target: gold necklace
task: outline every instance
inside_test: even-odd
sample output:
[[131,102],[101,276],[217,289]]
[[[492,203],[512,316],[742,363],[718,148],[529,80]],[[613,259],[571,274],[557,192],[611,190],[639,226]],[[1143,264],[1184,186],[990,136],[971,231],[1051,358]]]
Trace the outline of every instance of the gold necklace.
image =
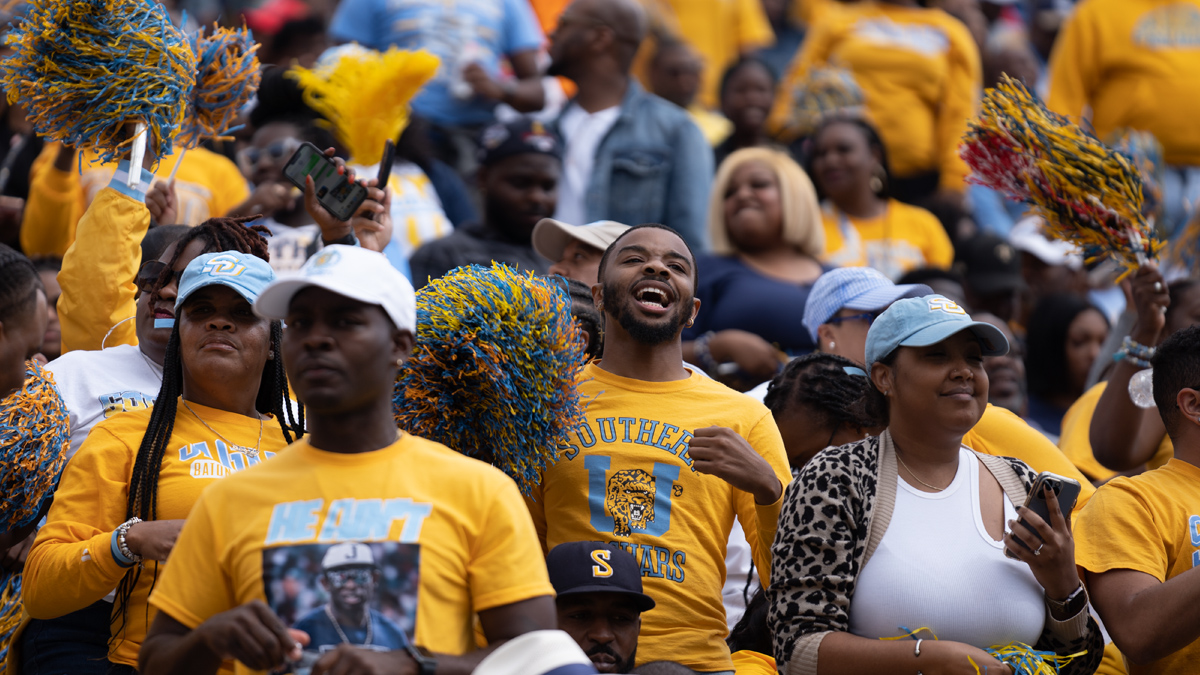
[[916,475],[904,462],[900,455],[898,449],[896,452],[896,456],[902,466],[909,472],[911,476],[921,484],[937,492],[943,491],[949,486],[943,487],[938,487],[925,482]]
[[186,399],[181,399],[188,411],[200,421],[207,429],[218,437],[228,446],[231,451],[238,452],[243,452],[248,457],[255,460],[259,459],[259,448],[261,444],[263,429],[263,419],[259,417],[260,426],[258,440],[253,448],[246,446],[233,443],[213,428],[191,408]]

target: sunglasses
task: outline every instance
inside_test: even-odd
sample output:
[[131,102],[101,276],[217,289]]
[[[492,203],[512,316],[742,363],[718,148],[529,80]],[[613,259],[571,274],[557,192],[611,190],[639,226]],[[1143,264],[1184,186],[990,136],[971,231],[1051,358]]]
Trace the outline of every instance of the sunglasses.
[[135,284],[142,293],[148,294],[160,289],[174,282],[178,285],[183,271],[173,271],[164,284],[158,286],[158,281],[163,272],[167,268],[167,264],[153,259],[142,264],[135,278]]
[[835,325],[846,321],[857,320],[862,320],[867,322],[868,326],[872,324],[875,319],[878,318],[878,314],[871,312],[866,312],[864,313],[839,317],[831,317],[826,323]]
[[326,576],[331,584],[336,587],[341,587],[348,581],[352,581],[358,586],[363,586],[372,582],[372,570],[368,569],[352,569],[350,570],[334,570],[326,572]]
[[247,147],[237,152],[238,164],[247,171],[258,165],[262,159],[268,158],[273,162],[277,162],[291,156],[302,144],[299,140],[290,137],[272,143],[263,148]]

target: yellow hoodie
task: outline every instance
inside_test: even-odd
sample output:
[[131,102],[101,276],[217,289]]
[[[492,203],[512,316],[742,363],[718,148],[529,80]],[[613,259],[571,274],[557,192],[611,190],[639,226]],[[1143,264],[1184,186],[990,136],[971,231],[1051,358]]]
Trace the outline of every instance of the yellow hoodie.
[[969,118],[974,116],[983,84],[979,52],[965,25],[942,10],[898,6],[870,1],[825,14],[813,27],[782,83],[769,124],[772,130],[782,129],[790,113],[791,92],[813,67],[838,67],[850,70],[863,92],[868,116],[877,127],[887,148],[893,175],[904,178],[935,171],[940,172],[939,187],[962,192],[968,169],[956,152]]
[[1073,117],[1083,116],[1090,107],[1091,121],[1099,137],[1103,139],[1119,127],[1151,131],[1163,146],[1165,162],[1175,165],[1200,165],[1200,127],[1195,123],[1200,115],[1200,0],[1082,0],[1059,34],[1050,62],[1050,90],[1047,105],[1054,111]]

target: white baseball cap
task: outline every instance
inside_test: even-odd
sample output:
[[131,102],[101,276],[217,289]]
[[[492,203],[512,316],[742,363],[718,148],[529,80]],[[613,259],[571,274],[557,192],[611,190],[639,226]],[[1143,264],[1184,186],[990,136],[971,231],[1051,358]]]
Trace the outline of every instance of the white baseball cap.
[[413,331],[416,329],[416,305],[414,287],[404,275],[394,268],[384,255],[361,247],[344,245],[331,245],[314,254],[298,272],[278,278],[263,290],[254,304],[254,311],[267,319],[284,320],[291,301],[297,292],[312,285],[361,302],[381,306],[398,329]]
[[361,543],[350,542],[333,545],[326,552],[322,560],[322,570],[328,570],[345,566],[374,566],[374,556],[369,546]]
[[577,240],[603,251],[631,226],[613,221],[600,221],[580,226],[571,225],[554,219],[546,218],[538,222],[532,233],[532,245],[536,252],[551,262],[556,262],[561,259],[566,246],[572,240]]
[[543,630],[529,632],[507,641],[482,660],[474,670],[472,675],[590,675],[597,672],[591,661],[570,635],[560,630]]
[[1016,223],[1010,233],[1009,238],[1011,245],[1017,250],[1031,254],[1049,266],[1065,266],[1073,270],[1079,270],[1083,268],[1084,261],[1076,246],[1068,242],[1049,239],[1044,233],[1044,220],[1038,216],[1030,216]]

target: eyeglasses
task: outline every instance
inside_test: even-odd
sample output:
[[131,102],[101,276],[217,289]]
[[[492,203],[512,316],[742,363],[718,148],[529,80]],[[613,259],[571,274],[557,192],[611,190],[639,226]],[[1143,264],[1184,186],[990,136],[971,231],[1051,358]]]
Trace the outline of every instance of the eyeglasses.
[[142,264],[135,278],[135,284],[140,291],[148,294],[160,289],[174,282],[178,284],[182,274],[179,270],[172,271],[165,283],[159,286],[158,281],[163,272],[167,268],[167,264],[153,259]]
[[867,322],[869,327],[878,316],[876,313],[870,312],[866,312],[864,313],[839,317],[832,317],[825,323],[832,324],[839,324],[846,321],[855,320],[862,320]]
[[268,157],[272,162],[277,162],[292,155],[302,144],[299,140],[289,137],[272,143],[263,148],[251,147],[244,148],[238,152],[237,156],[239,164],[244,171],[248,171],[254,168],[264,157]]
[[352,581],[358,586],[363,586],[372,582],[372,570],[368,569],[358,568],[359,569],[341,570],[333,570],[325,572],[331,585],[338,587],[345,585],[348,581]]

